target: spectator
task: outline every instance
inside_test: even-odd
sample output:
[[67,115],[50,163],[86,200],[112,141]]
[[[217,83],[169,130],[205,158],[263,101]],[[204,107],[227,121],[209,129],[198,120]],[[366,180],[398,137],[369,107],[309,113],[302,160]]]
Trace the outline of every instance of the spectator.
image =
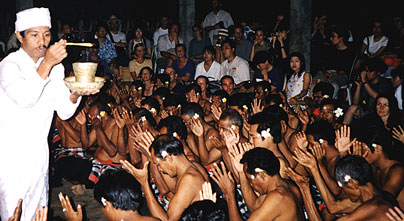
[[214,42],[214,35],[218,35],[219,29],[226,28],[226,30],[229,26],[234,25],[234,24],[233,20],[229,12],[226,11],[221,9],[222,5],[222,0],[213,0],[211,1],[212,5],[212,11],[206,15],[202,24],[206,34],[208,34],[211,42]]
[[144,57],[149,59],[151,58],[152,50],[152,45],[149,39],[147,39],[144,35],[144,29],[140,26],[138,26],[134,28],[135,35],[134,38],[129,41],[129,57],[132,59],[136,58],[135,47],[137,44],[142,43],[144,47],[145,53],[144,52]]
[[222,46],[223,54],[226,60],[221,64],[221,76],[228,75],[232,76],[237,87],[240,87],[242,82],[250,81],[249,65],[247,61],[235,55],[235,48],[236,46],[234,41],[232,40],[227,40],[222,43]]
[[395,91],[394,96],[396,97],[398,104],[398,108],[401,110],[403,110],[403,106],[404,90],[403,84],[404,76],[404,72],[403,68],[398,68],[394,70],[393,69],[391,76],[392,74],[391,82],[392,80],[392,86],[394,87]]
[[221,67],[219,63],[215,61],[215,50],[213,46],[209,45],[203,49],[203,55],[204,61],[198,64],[196,68],[195,79],[202,75],[203,76],[207,77],[210,81],[218,81],[221,75]]
[[111,70],[108,70],[108,73],[112,73],[111,67],[115,66],[114,65],[115,59],[117,57],[117,53],[114,45],[111,41],[106,38],[107,32],[107,28],[105,24],[101,23],[97,26],[97,30],[96,34],[99,45],[99,50],[98,54],[99,58],[105,62]]
[[271,49],[271,45],[270,44],[266,39],[266,35],[263,28],[257,28],[256,32],[255,33],[255,40],[254,40],[251,52],[250,51],[249,61],[253,61],[253,59],[256,53],[260,51],[268,51]]
[[175,53],[175,48],[177,44],[183,44],[183,42],[182,38],[178,36],[179,30],[179,25],[176,23],[170,23],[168,27],[168,34],[163,35],[159,37],[157,45],[157,72],[161,69],[163,69],[167,66],[172,66],[172,64],[173,60],[177,59],[177,57]]
[[107,22],[109,29],[107,33],[107,39],[111,41],[114,45],[117,51],[116,66],[123,66],[127,67],[129,62],[129,58],[127,50],[127,43],[126,34],[120,31],[121,22],[115,15],[111,15],[108,21]]
[[171,66],[170,66],[165,69],[165,73],[169,75],[170,77],[170,81],[169,88],[172,93],[179,94],[185,94],[185,86],[176,78],[178,78],[178,74],[175,68]]
[[167,16],[163,15],[164,16],[161,16],[159,23],[159,27],[154,31],[153,36],[153,45],[156,46],[157,46],[158,42],[158,38],[163,35],[168,34],[168,28],[169,20]]
[[234,33],[236,44],[236,56],[243,58],[245,60],[249,60],[249,58],[251,51],[252,47],[252,43],[248,40],[244,38],[243,37],[243,29],[241,25],[236,25],[234,28]]
[[192,30],[194,38],[190,41],[188,56],[197,64],[203,61],[203,55],[204,51],[203,50],[206,46],[211,45],[212,45],[209,38],[203,35],[203,31],[199,25],[193,25]]
[[304,99],[306,97],[310,96],[310,91],[311,77],[310,73],[305,71],[305,60],[303,54],[298,52],[290,53],[290,68],[292,72],[288,80],[286,87],[286,97],[289,104],[294,105],[296,104],[298,100]]
[[133,51],[135,55],[133,59],[129,62],[129,71],[131,75],[133,80],[135,80],[139,79],[140,70],[144,67],[146,67],[153,68],[151,59],[147,58],[145,58],[145,54],[146,50],[144,45],[143,43],[139,43],[134,46],[134,50]]
[[178,79],[183,81],[187,83],[192,81],[194,80],[195,72],[196,69],[194,61],[186,56],[186,48],[184,44],[176,44],[175,49],[176,54],[177,58],[172,62],[172,66],[177,70],[178,75]]
[[284,74],[281,69],[273,65],[270,57],[270,53],[267,51],[260,51],[254,56],[253,63],[255,67],[253,67],[257,69],[260,71],[255,71],[255,81],[263,81],[261,80],[268,81],[271,85],[271,91],[275,91],[278,92],[283,91],[284,81]]

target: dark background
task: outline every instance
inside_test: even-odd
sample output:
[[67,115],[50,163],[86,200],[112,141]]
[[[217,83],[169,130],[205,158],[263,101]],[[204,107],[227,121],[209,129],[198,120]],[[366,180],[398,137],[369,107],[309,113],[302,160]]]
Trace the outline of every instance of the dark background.
[[[164,14],[178,21],[178,14],[179,0],[173,0],[160,1],[146,0],[71,0],[67,1],[55,0],[34,0],[34,6],[39,7],[49,7],[52,15],[52,21],[59,19],[77,26],[79,18],[83,18],[85,21],[96,20],[107,20],[110,15],[114,14],[123,20],[132,19],[136,22],[144,23],[149,22],[150,27],[155,28],[159,18]],[[328,23],[340,22],[344,23],[350,27],[354,34],[359,35],[363,35],[371,32],[370,25],[374,19],[379,19],[385,22],[387,28],[390,24],[394,15],[403,15],[402,7],[400,6],[403,1],[386,0],[382,1],[348,0],[312,0],[312,15],[326,14],[328,18]],[[273,27],[277,13],[282,12],[288,17],[290,0],[267,1],[259,0],[236,1],[232,0],[223,0],[223,8],[231,13],[235,23],[245,20],[250,22],[255,20],[261,23],[268,28]],[[13,31],[15,18],[15,0],[3,0],[0,9],[0,26],[2,31],[0,40],[4,40],[7,35],[4,30],[8,30],[3,26],[7,26],[9,30]],[[196,0],[196,22],[200,23],[211,8],[211,0]]]

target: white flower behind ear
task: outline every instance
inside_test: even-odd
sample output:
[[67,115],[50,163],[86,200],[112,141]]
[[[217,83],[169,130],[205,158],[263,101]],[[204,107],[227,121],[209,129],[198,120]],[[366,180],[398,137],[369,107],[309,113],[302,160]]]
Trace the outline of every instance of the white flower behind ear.
[[344,177],[344,181],[347,182],[351,179],[351,176],[349,175],[345,175]]
[[193,117],[196,121],[199,117],[199,114],[195,113],[193,116]]
[[264,138],[265,139],[271,136],[270,129],[270,128],[265,129],[267,130],[262,130],[260,134],[260,136]]
[[167,150],[166,152],[165,150],[161,152],[161,155],[164,160],[167,155],[168,155]]
[[147,121],[146,120],[146,116],[142,116],[141,118],[141,122]]
[[172,136],[175,137],[177,137],[178,134],[175,132],[173,132]]
[[334,110],[334,113],[337,118],[343,116],[344,112],[343,114],[343,109],[341,108],[336,108],[338,109]]

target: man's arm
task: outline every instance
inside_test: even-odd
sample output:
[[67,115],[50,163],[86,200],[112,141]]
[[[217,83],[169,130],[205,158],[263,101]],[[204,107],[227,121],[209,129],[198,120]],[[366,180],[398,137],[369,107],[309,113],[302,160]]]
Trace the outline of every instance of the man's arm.
[[368,220],[371,218],[375,219],[375,215],[378,213],[378,206],[374,204],[367,203],[359,207],[353,211],[353,212],[338,219],[338,221],[342,221],[361,220]]
[[[80,138],[80,132],[75,130],[70,124],[69,121],[67,121],[61,120],[58,116],[56,119],[56,125],[59,131],[60,131],[64,130],[70,138],[71,138],[77,143],[81,141]],[[63,127],[63,129],[61,128],[59,127]]]
[[253,190],[244,172],[238,171],[239,172],[240,182],[242,193],[244,199],[248,208],[251,212],[253,212],[259,208],[262,204],[263,203],[263,199],[258,197],[257,196]]
[[404,167],[401,165],[392,166],[395,167],[389,170],[391,170],[389,173],[388,180],[382,185],[383,187],[382,189],[387,192],[391,193],[394,197],[397,197],[402,190],[404,185]]

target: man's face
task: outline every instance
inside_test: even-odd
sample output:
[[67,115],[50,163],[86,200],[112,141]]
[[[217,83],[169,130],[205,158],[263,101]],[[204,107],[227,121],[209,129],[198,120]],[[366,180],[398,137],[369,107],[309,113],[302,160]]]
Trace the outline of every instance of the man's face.
[[255,94],[255,98],[257,98],[261,100],[265,97],[266,94],[264,93],[266,93],[263,88],[262,86],[256,86],[254,90]]
[[103,27],[99,27],[97,31],[97,36],[100,38],[105,38],[107,33],[105,28]]
[[178,34],[179,30],[179,26],[175,24],[173,26],[172,24],[170,31],[171,33],[175,33]]
[[348,183],[348,187],[344,185],[342,185],[342,188],[343,190],[347,195],[352,202],[358,202],[360,199],[361,194],[359,188],[354,188],[353,189],[352,184]]
[[176,55],[180,58],[184,57],[185,55],[185,51],[184,47],[177,47],[176,50]]
[[261,135],[259,134],[257,130],[259,125],[258,124],[254,124],[250,126],[250,132],[249,130],[250,136],[250,141],[252,141],[254,145],[254,146],[259,147],[264,147],[268,145],[268,141],[274,140],[272,136],[268,137],[268,139],[263,139]]
[[65,35],[70,34],[71,34],[71,30],[72,32],[70,25],[66,24],[64,25],[63,26],[63,32]]
[[175,177],[176,176],[175,172],[171,170],[172,166],[173,166],[172,163],[167,160],[165,160],[161,158],[155,156],[154,150],[153,148],[151,152],[152,158],[152,162],[157,166],[158,170],[164,174],[165,174],[171,177]]
[[398,87],[400,84],[401,86],[402,80],[398,75],[393,75],[391,79],[392,84],[394,88]]
[[228,132],[232,131],[237,134],[239,133],[238,129],[237,129],[236,125],[232,125],[230,121],[231,120],[227,118],[225,119],[220,119],[218,124],[219,128],[219,132],[223,139],[224,137],[224,132]]
[[176,79],[176,74],[174,69],[170,67],[171,68],[167,68],[165,69],[165,73],[169,75],[170,77],[170,82],[174,82]]
[[324,105],[320,110],[320,115],[321,119],[327,120],[329,123],[333,123],[335,121],[334,106],[330,104],[326,104],[328,105]]
[[320,91],[313,93],[313,99],[316,103],[317,105],[321,104],[321,103],[324,99],[324,98],[321,91]]
[[223,45],[222,46],[222,51],[225,58],[228,59],[234,56],[234,49],[231,48],[230,44],[226,43]]
[[99,118],[97,119],[101,120],[101,117],[97,106],[96,105],[91,107],[90,108],[88,112],[88,118],[90,122],[96,118]]
[[259,180],[257,179],[257,175],[253,175],[248,173],[247,170],[247,164],[243,164],[243,169],[248,181],[250,185],[253,189],[254,190],[260,193],[260,194],[264,194],[264,192],[262,188],[261,187]]
[[25,37],[22,37],[18,31],[17,33],[17,37],[21,44],[21,48],[23,48],[26,53],[37,63],[38,59],[45,56],[47,48],[49,45],[51,38],[51,33],[48,26],[39,26],[39,27],[35,27],[25,30]]
[[117,31],[119,29],[119,25],[120,25],[118,21],[116,20],[112,20],[110,23],[110,29],[113,31]]
[[382,26],[380,22],[375,22],[373,26],[373,33],[377,35],[381,33],[382,30]]
[[213,61],[213,54],[208,51],[206,51],[203,53],[203,57],[205,62],[209,61]]
[[220,88],[221,86],[221,89],[227,92],[227,94],[231,95],[233,92],[233,90],[235,86],[233,80],[230,78],[226,78],[224,79],[223,79]]
[[150,80],[152,76],[149,70],[147,69],[143,69],[143,71],[141,73],[141,77],[142,81],[146,81]]
[[188,131],[192,130],[191,129],[191,122],[192,118],[186,114],[182,114],[181,117],[184,122],[186,126]]
[[378,77],[378,73],[377,75],[376,71],[369,71],[368,67],[365,68],[366,73],[366,77],[368,81],[371,81],[377,78]]
[[200,78],[197,79],[197,84],[201,87],[201,91],[203,92],[206,91],[206,90],[208,86],[208,85],[205,78],[200,77]]
[[239,41],[241,40],[243,36],[243,32],[241,28],[235,28],[234,31],[234,35],[236,40]]
[[162,17],[160,21],[162,27],[167,27],[168,23],[168,18],[166,17]]

